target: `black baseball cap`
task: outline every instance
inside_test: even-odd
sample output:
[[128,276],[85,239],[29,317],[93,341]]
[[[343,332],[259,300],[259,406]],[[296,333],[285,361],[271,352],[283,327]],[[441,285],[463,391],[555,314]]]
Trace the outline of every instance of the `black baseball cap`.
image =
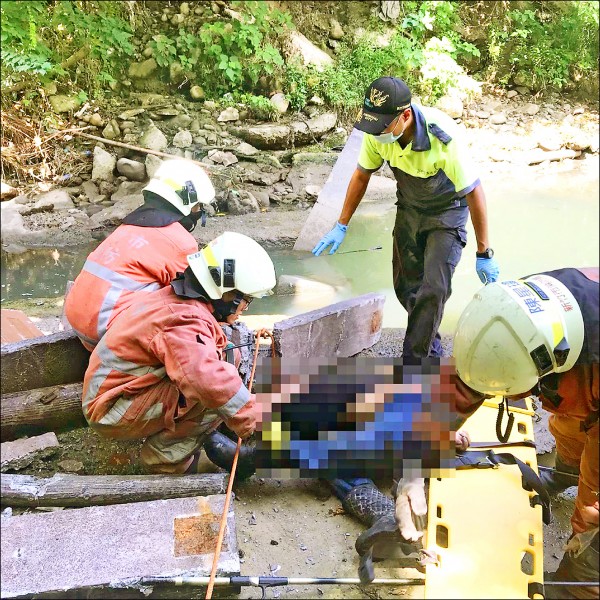
[[354,127],[367,133],[377,135],[383,132],[390,124],[398,114],[410,106],[411,96],[410,90],[403,80],[393,77],[382,77],[372,82],[366,91],[363,106],[360,110]]

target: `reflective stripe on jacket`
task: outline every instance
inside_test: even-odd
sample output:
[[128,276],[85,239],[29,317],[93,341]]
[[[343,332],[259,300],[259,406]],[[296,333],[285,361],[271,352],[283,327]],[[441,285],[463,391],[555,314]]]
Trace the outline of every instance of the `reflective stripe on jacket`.
[[[214,421],[215,414],[240,436],[244,437],[254,429],[254,398],[244,385],[235,366],[221,359],[228,341],[206,303],[199,300],[178,298],[170,287],[136,297],[136,302],[121,311],[113,320],[108,330],[92,353],[83,388],[83,411],[88,422],[106,425],[118,425],[121,418],[125,419],[124,427],[135,421],[156,418],[162,410],[166,429],[173,429],[175,419],[193,410],[199,413],[198,421]],[[185,403],[179,402],[180,392],[185,399]]]
[[71,326],[89,349],[96,345],[106,331],[113,318],[130,303],[134,292],[150,292],[168,285],[178,272],[184,271],[187,266],[187,256],[197,251],[197,244],[192,235],[177,222],[164,227],[154,228],[121,225],[89,255],[65,301],[65,314]]

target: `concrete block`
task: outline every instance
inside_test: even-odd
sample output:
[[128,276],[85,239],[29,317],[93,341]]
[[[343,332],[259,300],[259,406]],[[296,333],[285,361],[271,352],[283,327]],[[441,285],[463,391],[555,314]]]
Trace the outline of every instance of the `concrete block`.
[[0,352],[0,386],[2,395],[14,392],[79,382],[82,380],[89,361],[89,353],[83,346],[73,331],[64,331],[57,333],[18,342],[2,345]]
[[275,323],[273,330],[278,354],[283,357],[347,357],[352,356],[373,345],[380,340],[385,298],[384,294],[370,293]]
[[56,452],[59,447],[59,443],[55,433],[49,432],[38,436],[10,441],[4,442],[0,444],[0,471],[5,472],[8,470],[19,470],[28,466],[36,458],[48,456]]
[[[207,496],[68,510],[43,514],[29,514],[1,519],[1,598],[11,598],[37,595],[65,597],[99,597],[89,591],[102,589],[102,597],[131,597],[131,591],[137,589],[139,597],[156,597],[149,588],[140,588],[140,577],[191,576],[206,576],[210,574],[221,513],[224,506],[225,495]],[[218,577],[239,575],[240,568],[233,510],[231,506],[217,573]]]
[[363,136],[363,132],[353,129],[325,184],[322,189],[314,206],[294,246],[294,250],[300,251],[311,250],[323,235],[329,231],[335,224],[343,206],[349,181],[357,166]]

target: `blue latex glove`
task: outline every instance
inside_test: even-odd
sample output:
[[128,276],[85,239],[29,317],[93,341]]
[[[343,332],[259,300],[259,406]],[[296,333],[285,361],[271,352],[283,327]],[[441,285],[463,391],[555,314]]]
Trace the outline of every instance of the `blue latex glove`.
[[476,270],[481,282],[485,284],[496,282],[498,280],[499,272],[499,267],[496,260],[493,256],[492,258],[476,258]]
[[315,256],[319,256],[331,243],[332,247],[329,253],[330,255],[335,253],[344,239],[347,229],[347,225],[343,225],[338,222],[332,230],[321,238],[321,239],[313,249],[312,252]]

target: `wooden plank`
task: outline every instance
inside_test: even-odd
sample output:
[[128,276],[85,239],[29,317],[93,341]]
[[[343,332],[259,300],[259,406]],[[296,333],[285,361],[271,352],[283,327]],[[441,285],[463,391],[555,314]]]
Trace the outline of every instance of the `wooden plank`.
[[10,309],[0,309],[0,343],[4,344],[16,342],[44,335],[27,316],[23,311]]
[[0,391],[2,395],[14,392],[79,382],[82,380],[89,361],[89,353],[83,346],[73,331],[64,331],[49,335],[3,345],[0,351],[1,360],[0,369]]
[[87,425],[81,408],[82,388],[82,383],[75,383],[66,385],[31,390],[3,395],[0,400],[2,417],[0,424],[0,434],[3,440],[12,440],[25,435],[35,435],[50,431],[61,431]]
[[162,475],[144,475],[130,476],[112,475],[84,476],[68,474],[57,474],[50,478],[39,478],[27,475],[5,474],[0,475],[1,487],[0,493],[3,505],[32,507],[45,506],[82,507],[117,504],[225,493],[228,475],[224,473],[208,473],[203,474],[180,476]]

